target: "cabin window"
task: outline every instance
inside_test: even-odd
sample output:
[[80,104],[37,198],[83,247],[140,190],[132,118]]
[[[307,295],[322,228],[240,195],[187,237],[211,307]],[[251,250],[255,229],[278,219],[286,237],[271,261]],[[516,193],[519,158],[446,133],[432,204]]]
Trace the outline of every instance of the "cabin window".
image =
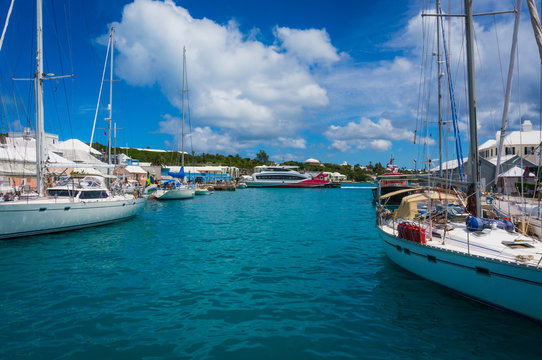
[[524,155],[529,155],[533,153],[534,147],[532,146],[527,146],[525,147],[524,148]]
[[51,189],[49,190],[48,191],[49,195],[55,197],[75,197],[78,195],[79,191],[76,191],[64,189]]
[[515,147],[505,147],[505,155],[514,155],[515,153]]
[[106,191],[105,190],[102,190],[98,191],[82,191],[80,196],[78,197],[81,199],[92,199],[107,198],[108,196]]

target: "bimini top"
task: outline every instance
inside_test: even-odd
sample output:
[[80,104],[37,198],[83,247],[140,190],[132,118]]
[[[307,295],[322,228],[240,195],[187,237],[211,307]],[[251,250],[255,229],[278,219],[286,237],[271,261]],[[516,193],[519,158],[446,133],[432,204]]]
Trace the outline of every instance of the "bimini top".
[[411,195],[404,197],[398,209],[394,211],[394,219],[401,218],[406,220],[414,218],[418,213],[417,202],[428,202],[429,198],[433,201],[446,201],[450,203],[454,202],[456,203],[460,203],[459,199],[455,195],[447,193],[435,192],[431,192],[430,195],[426,192]]

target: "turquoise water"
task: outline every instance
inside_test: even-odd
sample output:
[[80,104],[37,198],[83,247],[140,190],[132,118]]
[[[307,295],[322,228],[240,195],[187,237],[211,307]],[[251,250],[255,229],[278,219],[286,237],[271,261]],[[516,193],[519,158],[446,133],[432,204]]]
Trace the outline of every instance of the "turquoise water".
[[373,359],[510,359],[526,356],[539,359],[542,355],[542,325],[473,302],[406,272],[396,266],[385,257],[376,229],[370,189],[357,185],[347,185],[341,189],[245,189],[197,197],[193,200],[148,203],[141,215],[130,221],[97,228],[0,242],[0,359]]

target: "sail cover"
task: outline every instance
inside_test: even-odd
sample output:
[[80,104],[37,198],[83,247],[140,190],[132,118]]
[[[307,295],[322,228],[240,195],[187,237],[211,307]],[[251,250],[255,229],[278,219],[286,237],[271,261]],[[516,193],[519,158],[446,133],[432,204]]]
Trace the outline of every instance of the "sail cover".
[[168,174],[170,176],[177,178],[184,179],[185,176],[184,167],[181,167],[179,172],[173,172],[169,171]]

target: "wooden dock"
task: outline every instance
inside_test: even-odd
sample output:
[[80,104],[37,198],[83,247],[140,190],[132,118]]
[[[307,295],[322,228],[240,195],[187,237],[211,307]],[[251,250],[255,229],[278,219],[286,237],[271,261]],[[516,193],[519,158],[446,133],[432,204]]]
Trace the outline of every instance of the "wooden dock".
[[236,190],[236,186],[233,184],[215,184],[211,187],[213,187],[215,191],[234,191]]

